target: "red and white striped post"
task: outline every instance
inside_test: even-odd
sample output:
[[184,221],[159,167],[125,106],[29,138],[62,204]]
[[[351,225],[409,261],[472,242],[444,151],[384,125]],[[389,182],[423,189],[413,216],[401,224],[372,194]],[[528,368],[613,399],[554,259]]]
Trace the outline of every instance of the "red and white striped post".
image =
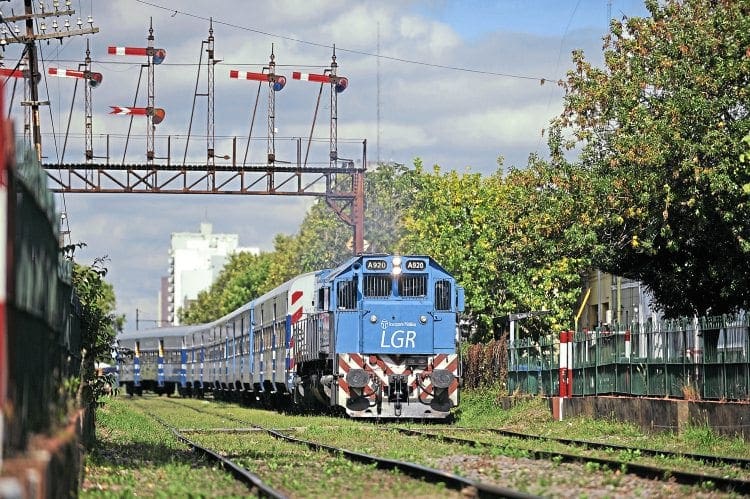
[[625,330],[624,339],[625,347],[624,345],[626,359],[630,359],[632,351],[631,340],[631,332],[629,328]]
[[569,347],[571,339],[569,331],[561,331],[560,334],[559,369],[559,396],[563,398],[572,396],[569,390],[570,362],[570,351]]
[[[8,198],[9,174],[7,160],[11,157],[12,145],[11,129],[9,122],[0,117],[0,469],[3,461],[2,446],[4,439],[4,415],[6,411],[6,405],[8,370],[7,333],[7,323],[6,304],[8,281],[7,271],[8,261],[7,246],[9,242],[9,219]],[[4,92],[0,92],[0,109],[4,109],[3,96]]]
[[572,351],[574,332],[570,331],[560,331],[559,362],[559,395],[553,403],[553,417],[557,420],[563,420],[563,409],[564,399],[572,397],[572,382],[573,378],[572,365]]

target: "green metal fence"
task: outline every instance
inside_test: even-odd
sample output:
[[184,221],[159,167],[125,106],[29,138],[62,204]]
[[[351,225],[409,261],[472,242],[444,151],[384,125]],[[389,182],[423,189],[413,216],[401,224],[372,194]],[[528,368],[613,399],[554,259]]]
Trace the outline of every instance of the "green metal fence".
[[[744,313],[711,317],[688,318],[624,325],[576,332],[570,345],[573,395],[591,395],[618,394],[642,396],[738,400],[750,400],[750,315]],[[528,339],[518,340],[509,346],[509,388],[527,393],[556,394],[560,347],[559,334],[548,340],[533,342]]]
[[57,425],[67,413],[72,394],[64,389],[66,380],[78,380],[80,373],[81,336],[79,319],[80,309],[71,285],[71,263],[64,258],[60,249],[58,228],[53,196],[46,186],[47,176],[33,156],[27,153],[8,166],[8,196],[7,217],[3,220],[9,245],[12,249],[7,256],[8,277],[6,302],[8,355],[7,374],[8,384],[3,449],[7,451],[23,450],[29,434],[45,432]]
[[558,372],[559,362],[559,341],[551,337],[547,337],[534,342],[530,339],[522,339],[512,343],[509,350],[510,354],[508,378],[508,388],[510,392],[519,392],[532,394],[553,395],[559,392],[559,376]]

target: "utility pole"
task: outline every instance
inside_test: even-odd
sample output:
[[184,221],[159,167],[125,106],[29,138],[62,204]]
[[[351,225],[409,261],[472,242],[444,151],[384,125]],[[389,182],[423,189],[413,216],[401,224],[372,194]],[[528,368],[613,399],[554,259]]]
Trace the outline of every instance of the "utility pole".
[[[32,0],[24,0],[25,11],[24,15],[18,16],[5,17],[4,22],[14,22],[25,21],[26,32],[25,36],[16,35],[7,39],[7,43],[21,43],[25,45],[29,68],[28,84],[29,88],[29,100],[21,103],[31,107],[32,127],[32,136],[35,150],[40,164],[42,159],[41,132],[39,109],[39,105],[48,105],[49,101],[39,102],[38,83],[40,79],[36,42],[42,40],[59,39],[62,44],[62,39],[73,36],[97,33],[100,29],[93,27],[93,20],[89,17],[90,28],[83,28],[79,17],[78,22],[78,29],[70,29],[70,22],[67,18],[64,23],[64,30],[60,30],[57,21],[53,22],[53,32],[46,33],[46,25],[43,20],[49,17],[69,16],[76,13],[70,9],[71,1],[66,0],[64,10],[59,9],[58,2],[54,2],[54,11],[44,11],[43,3],[40,12],[33,13]],[[41,18],[41,34],[36,34],[34,30],[34,21]]]

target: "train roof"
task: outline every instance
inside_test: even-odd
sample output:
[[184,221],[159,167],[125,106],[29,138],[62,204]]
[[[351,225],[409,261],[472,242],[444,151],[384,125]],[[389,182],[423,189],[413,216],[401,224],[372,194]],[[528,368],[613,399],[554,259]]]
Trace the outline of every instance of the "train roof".
[[148,338],[179,337],[184,336],[201,329],[204,325],[185,325],[179,326],[159,327],[133,331],[117,335],[116,340],[126,340]]
[[322,273],[327,272],[327,270],[319,270],[317,271],[310,272],[296,276],[252,301],[248,306],[256,305],[272,297],[289,291],[293,284],[299,280],[311,276],[315,276]]

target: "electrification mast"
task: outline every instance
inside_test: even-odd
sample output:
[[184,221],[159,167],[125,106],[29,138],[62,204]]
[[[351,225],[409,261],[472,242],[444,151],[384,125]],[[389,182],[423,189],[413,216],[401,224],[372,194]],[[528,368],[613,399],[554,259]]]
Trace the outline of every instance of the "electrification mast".
[[209,31],[209,35],[207,41],[208,64],[207,71],[207,135],[207,165],[210,167],[215,166],[215,101],[214,97],[215,85],[214,73],[216,61],[214,59],[214,40],[212,22],[212,18],[210,18]]
[[[53,21],[53,32],[46,33],[46,25],[43,20],[48,17],[72,16],[76,12],[70,8],[71,0],[66,0],[65,9],[61,10],[55,1],[54,11],[45,11],[43,3],[39,12],[35,13],[32,4],[32,0],[24,0],[24,15],[3,17],[4,23],[13,23],[19,21],[25,21],[25,35],[21,35],[19,30],[11,38],[4,39],[8,43],[23,43],[26,47],[25,51],[28,64],[28,74],[26,78],[28,89],[28,100],[21,103],[31,108],[31,131],[34,148],[38,159],[41,163],[42,156],[41,129],[39,111],[40,105],[48,105],[49,101],[39,102],[38,83],[40,79],[36,42],[40,40],[58,39],[62,42],[63,38],[73,36],[97,33],[100,29],[93,27],[93,21],[89,15],[90,28],[83,28],[79,17],[78,29],[71,29],[70,20],[66,18],[64,22],[64,30],[60,30],[56,20]],[[39,34],[34,32],[34,22],[37,18],[42,20],[40,28],[43,32]]]
[[108,54],[113,55],[147,56],[148,88],[147,107],[140,107],[110,106],[112,110],[109,114],[126,115],[139,115],[146,116],[147,120],[146,143],[146,156],[148,164],[152,164],[155,158],[154,145],[155,126],[163,121],[165,114],[164,109],[155,107],[154,66],[162,63],[166,56],[166,50],[159,48],[154,48],[154,33],[152,20],[150,20],[147,48],[112,46],[108,46]]

